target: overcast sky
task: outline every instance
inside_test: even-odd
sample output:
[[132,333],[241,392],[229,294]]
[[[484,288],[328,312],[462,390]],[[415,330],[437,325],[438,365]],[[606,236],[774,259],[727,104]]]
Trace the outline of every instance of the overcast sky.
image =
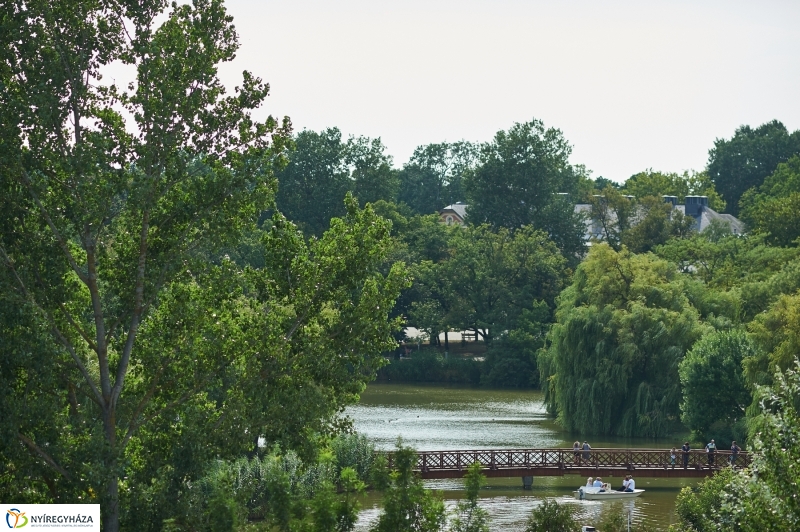
[[456,140],[487,141],[499,130],[534,117],[561,130],[573,147],[572,163],[585,165],[597,175],[620,181],[647,167],[663,171],[702,170],[715,137],[729,138],[740,124],[756,125],[779,118],[791,130],[800,129],[800,0],[721,1],[533,0],[320,1],[316,0],[227,0],[243,45],[235,62],[222,69],[223,80],[232,88],[246,68],[270,83],[273,89],[265,111],[292,119],[296,131],[338,126],[344,133],[382,138],[398,167],[405,163],[417,145]]

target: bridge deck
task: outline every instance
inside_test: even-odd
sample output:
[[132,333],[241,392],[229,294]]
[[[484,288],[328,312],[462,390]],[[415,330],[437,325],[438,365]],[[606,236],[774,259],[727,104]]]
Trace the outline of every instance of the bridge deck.
[[[709,464],[708,455],[704,450],[693,450],[686,455],[687,465],[683,466],[684,456],[681,451],[677,451],[674,465],[671,459],[669,450],[659,449],[625,449],[599,448],[588,452],[582,451],[577,453],[570,449],[523,449],[428,451],[418,452],[416,469],[423,479],[463,477],[470,465],[476,462],[481,464],[484,475],[491,477],[554,476],[570,475],[611,477],[632,474],[642,477],[704,477],[730,465],[731,451],[716,451],[713,464]],[[737,456],[734,466],[747,467],[751,459],[748,453],[742,452]],[[390,453],[389,460],[391,466],[392,457]]]

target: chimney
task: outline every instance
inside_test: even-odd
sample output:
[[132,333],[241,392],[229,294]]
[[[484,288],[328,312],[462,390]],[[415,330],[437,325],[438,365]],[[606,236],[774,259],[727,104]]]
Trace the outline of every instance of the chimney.
[[665,203],[669,203],[674,208],[677,204],[678,200],[677,196],[665,195],[662,196],[662,197]]
[[692,216],[698,219],[702,213],[703,209],[708,207],[708,196],[686,196],[685,201],[685,214]]

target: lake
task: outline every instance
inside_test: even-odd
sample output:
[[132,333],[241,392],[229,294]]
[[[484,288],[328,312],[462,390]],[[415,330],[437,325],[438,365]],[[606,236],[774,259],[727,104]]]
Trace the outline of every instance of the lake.
[[[564,432],[546,413],[541,392],[414,384],[373,384],[362,395],[360,403],[347,409],[346,413],[353,421],[355,429],[368,437],[382,450],[393,450],[398,437],[417,450],[450,450],[558,447],[570,448],[577,437]],[[585,478],[574,476],[534,478],[533,490],[523,490],[521,478],[488,478],[487,487],[481,491],[481,506],[490,513],[493,530],[523,530],[530,511],[546,496],[575,506],[582,524],[595,524],[600,512],[609,509],[610,502],[578,501],[572,498],[572,490],[585,483]],[[614,510],[629,513],[638,530],[665,530],[676,520],[674,512],[675,499],[681,488],[697,483],[692,479],[637,478],[637,486],[647,490],[640,498],[615,504]],[[683,444],[682,436],[666,439],[588,438],[592,447],[669,448]],[[463,496],[462,480],[427,480],[425,486],[440,492],[450,508]],[[370,494],[364,502],[357,530],[367,530],[379,514],[379,494]],[[606,479],[613,486],[621,485],[621,478]]]

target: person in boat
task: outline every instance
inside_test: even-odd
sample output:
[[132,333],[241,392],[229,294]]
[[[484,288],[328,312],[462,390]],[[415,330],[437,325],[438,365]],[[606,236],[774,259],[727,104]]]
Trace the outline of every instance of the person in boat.
[[594,478],[592,477],[588,477],[587,480],[586,487],[591,487],[593,486]]
[[624,492],[633,492],[635,489],[635,482],[631,475],[628,475],[628,482]]
[[594,487],[600,488],[599,492],[603,492],[605,491],[604,486],[604,484],[601,477],[597,477],[594,481],[593,486]]

